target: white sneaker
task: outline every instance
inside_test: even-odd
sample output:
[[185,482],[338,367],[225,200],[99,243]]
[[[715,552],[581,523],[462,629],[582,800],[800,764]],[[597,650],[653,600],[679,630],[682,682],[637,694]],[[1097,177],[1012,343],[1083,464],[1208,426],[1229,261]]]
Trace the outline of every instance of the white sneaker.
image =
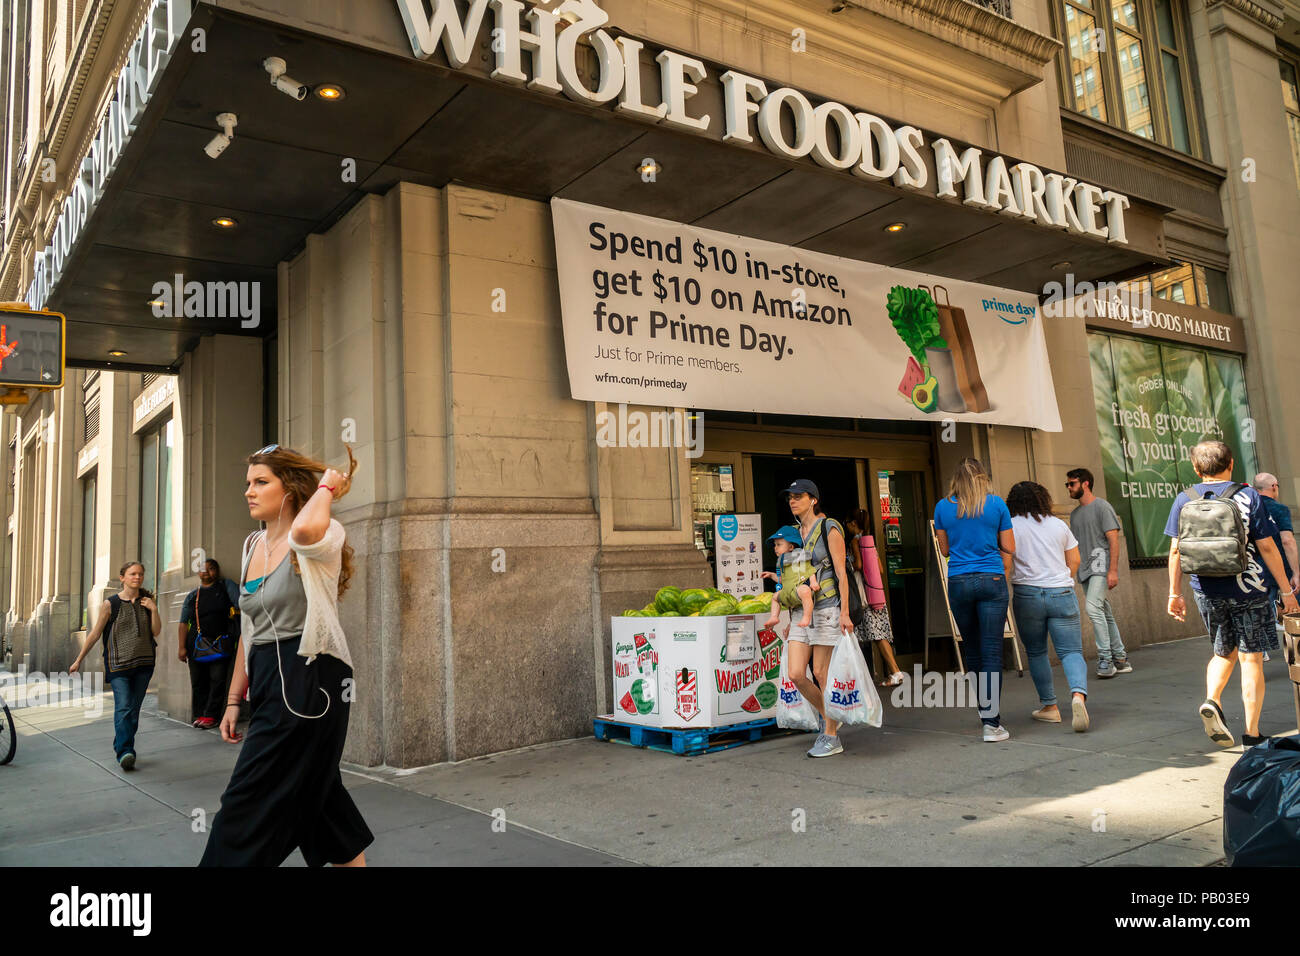
[[1006,729],[999,724],[994,726],[984,725],[983,736],[984,742],[999,742],[1010,738],[1010,734]]

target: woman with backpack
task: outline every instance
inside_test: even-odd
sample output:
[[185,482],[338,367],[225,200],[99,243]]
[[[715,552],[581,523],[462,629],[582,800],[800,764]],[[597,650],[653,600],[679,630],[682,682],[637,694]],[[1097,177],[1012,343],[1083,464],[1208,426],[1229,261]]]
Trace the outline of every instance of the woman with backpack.
[[223,700],[230,678],[239,631],[238,593],[233,582],[222,577],[219,562],[209,557],[199,571],[200,586],[191,591],[185,598],[178,627],[178,660],[188,664],[191,684],[192,726],[199,729],[216,727],[222,715]]
[[1052,514],[1052,501],[1045,486],[1024,480],[1011,488],[1007,498],[1016,544],[1012,580],[1014,587],[1012,605],[1019,633],[1028,654],[1029,669],[1040,700],[1040,709],[1031,712],[1032,719],[1050,723],[1061,723],[1047,648],[1049,633],[1071,691],[1072,729],[1081,733],[1090,729],[1087,707],[1087,667],[1083,654],[1080,611],[1073,580],[1080,563],[1079,544],[1066,523]]
[[339,763],[344,749],[353,683],[351,660],[336,606],[353,573],[352,554],[343,525],[330,515],[332,503],[348,492],[356,465],[349,449],[350,468],[346,475],[291,449],[271,444],[248,457],[245,495],[251,517],[266,526],[246,540],[239,583],[242,631],[220,732],[231,744],[245,738],[235,731],[242,699],[247,688],[251,710],[247,737],[214,820],[200,866],[278,866],[298,847],[309,866],[336,865],[365,866],[364,850],[374,838],[342,782]]
[[[847,596],[849,586],[844,531],[838,522],[825,516],[819,505],[820,491],[811,480],[799,479],[783,492],[802,537],[803,545],[818,576],[819,588],[814,599],[812,625],[804,628],[793,622],[788,629],[788,673],[800,692],[823,717],[823,730],[808,753],[809,757],[824,757],[842,753],[843,748],[837,734],[838,724],[825,718],[823,697],[820,688],[826,686],[832,652],[842,633],[853,630]],[[817,684],[806,676],[810,661]]]
[[991,479],[978,459],[963,458],[949,484],[949,495],[936,504],[933,520],[940,551],[947,559],[949,605],[961,637],[961,648],[966,671],[977,676],[977,697],[985,742],[997,742],[1009,739],[1009,733],[1000,723],[1000,698],[1003,638],[1009,600],[1007,579],[1016,547],[1010,514],[1004,501],[991,491]]
[[141,588],[145,570],[139,561],[128,561],[118,572],[123,589],[103,602],[95,623],[68,672],[77,673],[83,661],[100,637],[104,638],[105,674],[114,694],[114,750],[117,761],[124,770],[132,770],[136,764],[135,737],[142,705],[156,662],[156,636],[161,633],[162,623],[152,593]]

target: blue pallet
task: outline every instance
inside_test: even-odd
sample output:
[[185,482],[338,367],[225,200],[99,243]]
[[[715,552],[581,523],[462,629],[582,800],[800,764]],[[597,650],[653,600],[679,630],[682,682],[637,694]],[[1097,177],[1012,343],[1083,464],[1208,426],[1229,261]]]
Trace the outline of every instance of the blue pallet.
[[631,724],[615,720],[608,716],[592,718],[595,739],[683,755],[698,755],[721,751],[759,740],[798,732],[777,727],[775,719],[769,718],[718,727],[684,728],[661,728]]

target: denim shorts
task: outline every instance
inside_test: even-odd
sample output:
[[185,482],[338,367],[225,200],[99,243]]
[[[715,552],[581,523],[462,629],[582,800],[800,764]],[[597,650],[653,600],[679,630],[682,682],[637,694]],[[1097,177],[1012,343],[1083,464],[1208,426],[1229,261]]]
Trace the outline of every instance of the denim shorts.
[[839,642],[841,635],[839,626],[840,608],[837,602],[834,606],[819,609],[814,607],[811,626],[807,628],[798,625],[796,616],[792,611],[792,621],[787,639],[811,645],[835,646]]
[[1208,597],[1199,591],[1193,590],[1195,601],[1212,639],[1215,656],[1226,657],[1239,649],[1247,654],[1279,649],[1275,626],[1276,618],[1275,606],[1269,596],[1246,598],[1228,598]]

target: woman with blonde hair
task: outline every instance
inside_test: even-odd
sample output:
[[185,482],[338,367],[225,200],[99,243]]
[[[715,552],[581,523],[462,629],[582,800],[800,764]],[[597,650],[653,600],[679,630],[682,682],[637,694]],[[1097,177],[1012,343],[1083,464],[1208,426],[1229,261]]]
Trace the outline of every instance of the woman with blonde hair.
[[936,504],[933,521],[941,552],[947,559],[949,605],[961,636],[962,656],[967,673],[976,676],[979,711],[985,743],[1007,740],[1010,733],[1001,725],[999,703],[1002,672],[1002,645],[1009,600],[1007,581],[1015,551],[1015,540],[1009,511],[1004,501],[991,491],[991,478],[977,459],[963,458],[949,485],[949,495]]
[[241,699],[248,688],[251,711],[246,739],[215,818],[200,866],[278,866],[297,847],[309,865],[365,865],[364,850],[374,838],[340,780],[339,763],[345,744],[352,679],[351,659],[337,613],[337,601],[349,587],[353,555],[341,523],[331,516],[331,504],[349,491],[356,464],[350,450],[347,475],[293,450],[271,444],[249,456],[245,494],[251,517],[266,524],[246,540],[240,578],[241,639],[220,730],[224,740],[234,743],[244,738],[235,731]]

